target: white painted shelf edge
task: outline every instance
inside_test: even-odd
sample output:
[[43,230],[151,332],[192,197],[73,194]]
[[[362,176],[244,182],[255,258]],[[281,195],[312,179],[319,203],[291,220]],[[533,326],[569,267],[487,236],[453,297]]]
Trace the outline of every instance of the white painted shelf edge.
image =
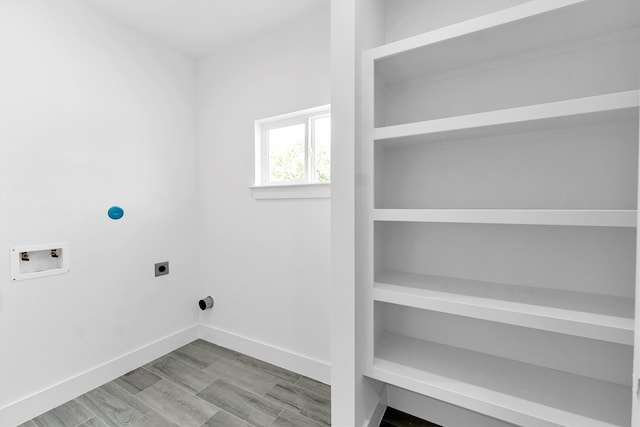
[[546,121],[551,120],[563,119],[569,123],[572,118],[584,118],[584,116],[618,112],[622,113],[633,109],[637,109],[640,103],[640,91],[636,90],[547,103],[472,114],[391,126],[375,128],[373,132],[373,138],[377,141],[406,138],[416,136],[441,134],[473,129],[495,127],[533,122],[538,122],[543,130]]
[[470,223],[494,224],[547,225],[574,226],[627,227],[636,227],[637,219],[637,210],[554,210],[532,209],[519,210],[513,209],[374,209],[372,215],[373,221],[414,222]]
[[517,21],[557,10],[565,7],[584,2],[586,0],[537,0],[485,15],[456,24],[411,37],[370,49],[366,53],[373,60],[391,56],[411,50],[438,43]]
[[634,335],[634,320],[627,318],[522,303],[414,288],[406,286],[376,282],[373,293],[374,301],[378,301],[491,321],[600,340],[627,345],[633,345]]
[[420,370],[379,358],[374,358],[373,367],[368,369],[365,375],[371,378],[462,407],[480,413],[518,425],[537,426],[544,426],[619,427],[615,425],[554,408],[491,390],[455,380],[432,373]]

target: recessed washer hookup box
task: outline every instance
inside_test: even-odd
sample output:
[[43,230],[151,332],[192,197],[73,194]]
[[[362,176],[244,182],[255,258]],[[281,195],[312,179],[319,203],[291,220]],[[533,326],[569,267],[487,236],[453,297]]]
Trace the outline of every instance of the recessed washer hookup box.
[[11,277],[12,281],[16,281],[37,278],[66,273],[70,272],[70,252],[68,243],[51,243],[49,244],[28,245],[11,248]]

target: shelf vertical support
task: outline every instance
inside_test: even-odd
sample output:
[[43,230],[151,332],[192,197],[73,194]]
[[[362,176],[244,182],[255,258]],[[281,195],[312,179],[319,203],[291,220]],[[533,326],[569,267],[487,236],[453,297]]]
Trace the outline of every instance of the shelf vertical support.
[[[632,405],[632,426],[636,427],[640,427],[640,350],[640,304],[638,304],[638,298],[640,295],[640,236],[638,232],[638,227],[640,218],[638,210],[638,204],[640,201],[640,169],[638,172],[638,194],[636,202],[636,212],[637,217],[636,226],[636,259],[635,294],[636,298],[635,311],[635,331],[634,344],[633,377],[632,382],[633,386]],[[638,165],[640,165],[640,149],[639,152]],[[640,138],[637,142],[640,148]],[[639,126],[640,128],[640,119]]]
[[375,228],[373,216],[375,200],[375,177],[374,173],[375,151],[375,143],[373,137],[373,130],[375,126],[375,63],[373,58],[368,52],[364,52],[362,58],[362,169],[364,173],[362,175],[366,177],[363,183],[365,187],[360,205],[363,212],[363,229],[361,238],[363,262],[362,268],[363,276],[361,281],[363,285],[366,304],[363,315],[366,325],[364,359],[367,366],[373,366],[375,341],[373,286],[375,279],[375,268],[374,264],[375,255],[374,238]]
[[370,305],[365,293],[367,287],[361,274],[361,264],[364,258],[362,235],[367,225],[363,217],[366,211],[361,203],[362,184],[359,178],[362,174],[361,152],[363,143],[362,135],[361,98],[361,51],[383,43],[382,22],[383,3],[379,0],[331,0],[331,64],[332,141],[331,248],[332,276],[331,374],[332,396],[332,426],[362,426],[366,420],[370,421],[386,409],[386,399],[379,386],[363,376],[365,357],[362,350],[366,335],[367,321],[360,311]]

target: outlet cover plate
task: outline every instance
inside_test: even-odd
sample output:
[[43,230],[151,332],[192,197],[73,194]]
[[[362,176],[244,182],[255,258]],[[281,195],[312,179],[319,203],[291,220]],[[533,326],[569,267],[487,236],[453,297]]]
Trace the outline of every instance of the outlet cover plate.
[[170,274],[169,273],[169,263],[167,260],[166,262],[162,262],[158,263],[155,264],[155,275],[156,277],[166,275]]

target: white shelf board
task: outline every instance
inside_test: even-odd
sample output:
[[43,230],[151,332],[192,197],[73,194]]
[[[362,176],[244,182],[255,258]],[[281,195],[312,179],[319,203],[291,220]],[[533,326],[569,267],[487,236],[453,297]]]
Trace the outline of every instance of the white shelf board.
[[628,227],[635,227],[637,220],[637,210],[553,210],[531,209],[520,210],[512,209],[374,209],[371,217],[375,221],[408,222],[472,223],[487,224],[551,225],[568,226]]
[[494,283],[470,280],[385,271],[378,274],[373,292],[373,300],[378,301],[429,310],[531,328],[601,340],[626,345],[633,345],[634,334],[633,299],[591,294]]
[[458,139],[526,132],[566,127],[571,127],[606,122],[626,121],[637,120],[640,101],[640,90],[622,92],[581,98],[513,108],[405,124],[375,128],[373,135],[374,141],[382,141],[387,144],[426,142],[448,139]]
[[616,384],[450,346],[385,332],[381,336],[376,346],[376,356],[371,367],[367,369],[366,375],[381,381],[518,425],[535,426],[578,426],[585,427],[630,426],[631,402],[631,388]]
[[515,55],[525,51],[532,51],[610,33],[634,28],[639,25],[639,6],[636,0],[617,0],[613,2],[594,0],[535,0],[523,4],[384,45],[366,51],[365,58],[376,61],[376,73],[387,82],[400,81],[494,60]]

